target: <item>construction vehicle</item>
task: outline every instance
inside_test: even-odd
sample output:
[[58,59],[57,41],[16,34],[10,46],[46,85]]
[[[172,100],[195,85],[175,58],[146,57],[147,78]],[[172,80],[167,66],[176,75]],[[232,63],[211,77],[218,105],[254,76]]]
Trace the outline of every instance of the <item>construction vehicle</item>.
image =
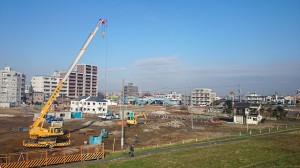
[[145,124],[146,124],[147,120],[147,116],[143,113],[136,114],[133,112],[128,112],[127,115],[126,125],[129,127],[132,125]]
[[63,118],[62,117],[58,117],[50,115],[46,117],[46,121],[49,123],[53,122],[54,121],[63,121]]
[[23,140],[23,146],[26,147],[48,147],[69,146],[70,144],[70,133],[63,131],[62,126],[56,125],[49,126],[48,128],[44,128],[45,118],[44,118],[46,114],[49,110],[56,97],[59,93],[66,81],[69,76],[86,50],[87,47],[95,35],[101,25],[106,23],[106,20],[100,19],[97,24],[93,31],[90,34],[88,38],[83,45],[75,59],[71,65],[63,79],[59,82],[57,86],[42,109],[42,110],[39,115],[34,122],[29,128],[29,136],[30,140]]

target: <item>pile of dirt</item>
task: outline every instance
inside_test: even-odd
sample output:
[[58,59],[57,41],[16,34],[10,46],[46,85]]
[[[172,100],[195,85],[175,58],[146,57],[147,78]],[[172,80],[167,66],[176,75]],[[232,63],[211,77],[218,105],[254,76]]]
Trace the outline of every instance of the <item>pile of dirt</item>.
[[14,115],[4,114],[0,114],[0,117],[14,117]]
[[173,121],[165,123],[162,123],[161,126],[165,126],[170,127],[178,128],[182,126],[186,126],[185,125],[182,121],[176,120]]
[[81,125],[86,126],[104,126],[111,127],[116,125],[117,124],[111,121],[88,121],[84,123]]
[[156,114],[162,115],[169,114],[171,113],[164,111],[163,111],[156,111],[151,113]]
[[182,126],[186,126],[185,125],[182,121],[178,120],[174,120],[172,121],[163,123],[159,123],[148,125],[148,128],[147,128],[142,131],[149,132],[150,132],[157,129],[161,129],[159,128],[163,126],[165,127],[169,127],[178,128]]
[[122,132],[120,131],[114,130],[116,131],[111,131],[109,134],[116,136],[121,135]]

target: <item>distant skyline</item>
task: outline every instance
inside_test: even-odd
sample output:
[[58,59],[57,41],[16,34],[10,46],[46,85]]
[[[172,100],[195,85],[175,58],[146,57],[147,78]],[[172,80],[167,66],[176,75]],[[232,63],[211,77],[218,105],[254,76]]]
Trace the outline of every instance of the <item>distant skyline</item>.
[[[55,70],[66,71],[70,66],[82,45],[100,18],[107,19],[107,24],[100,29],[91,43],[79,63],[96,65],[100,68],[99,85],[99,90],[102,91],[106,88],[107,92],[121,92],[123,78],[126,85],[130,82],[139,87],[143,91],[175,91],[183,93],[189,92],[190,88],[211,88],[220,96],[226,96],[231,90],[237,93],[240,84],[243,94],[254,92],[263,95],[278,93],[284,95],[293,95],[300,87],[300,0],[253,0],[249,1],[233,0],[214,0],[210,1],[202,0],[197,1],[187,0],[161,1],[155,0],[149,1],[127,0],[102,1],[94,0],[83,1],[63,0],[25,0],[0,0],[0,70],[9,65],[14,70],[26,74],[26,81],[28,85],[33,75],[52,75]],[[107,38],[102,38],[101,31],[106,30]],[[105,66],[106,70],[106,87],[105,86]]]

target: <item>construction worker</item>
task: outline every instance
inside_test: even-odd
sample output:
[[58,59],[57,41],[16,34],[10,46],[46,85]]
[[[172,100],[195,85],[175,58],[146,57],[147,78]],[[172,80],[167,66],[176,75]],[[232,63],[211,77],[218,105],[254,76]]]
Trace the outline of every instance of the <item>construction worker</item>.
[[135,134],[135,143],[139,143],[138,138],[137,134],[136,136]]
[[129,157],[130,155],[130,157],[134,157],[134,145],[133,143],[130,147]]

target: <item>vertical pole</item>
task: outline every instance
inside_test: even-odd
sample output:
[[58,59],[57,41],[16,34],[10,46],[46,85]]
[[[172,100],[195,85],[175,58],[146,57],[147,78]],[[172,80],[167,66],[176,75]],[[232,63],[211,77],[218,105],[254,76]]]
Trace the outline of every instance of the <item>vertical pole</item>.
[[102,154],[102,159],[105,157],[104,144],[103,142],[102,144],[102,152],[103,156]]
[[125,148],[124,147],[124,80],[123,78],[122,85],[122,130],[121,145],[121,149]]
[[114,137],[113,147],[113,151],[115,151],[115,139]]
[[239,102],[241,102],[241,87],[239,83]]
[[29,166],[28,153],[29,152],[26,152],[26,167],[30,167]]
[[65,149],[63,152],[63,156],[64,164],[66,163],[66,158]]
[[80,149],[80,160],[83,161],[83,146],[81,144]]
[[48,165],[48,150],[46,150],[45,153],[45,164],[47,168]]

